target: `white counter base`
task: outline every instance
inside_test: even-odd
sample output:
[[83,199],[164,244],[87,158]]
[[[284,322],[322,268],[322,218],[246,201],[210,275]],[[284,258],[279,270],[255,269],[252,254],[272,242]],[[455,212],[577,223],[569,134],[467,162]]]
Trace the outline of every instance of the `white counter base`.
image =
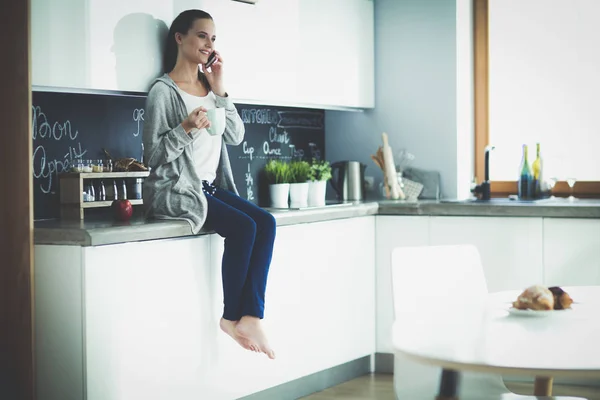
[[332,221],[279,227],[267,289],[264,326],[277,353],[276,360],[244,350],[217,328],[222,309],[220,265],[224,240],[215,234],[190,237],[92,247],[39,245],[35,246],[36,290],[36,340],[38,400],[192,399],[234,399],[262,391],[373,354],[375,350],[375,314],[374,221],[371,216]]

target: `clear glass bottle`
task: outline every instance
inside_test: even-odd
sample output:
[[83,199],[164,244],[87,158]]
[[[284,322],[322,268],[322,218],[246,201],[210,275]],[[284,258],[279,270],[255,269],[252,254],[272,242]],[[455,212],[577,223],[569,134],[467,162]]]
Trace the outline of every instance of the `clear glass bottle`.
[[116,180],[113,180],[113,199],[111,200],[118,200],[119,198],[119,194],[117,186]]
[[101,179],[98,183],[96,195],[96,201],[106,201],[106,191],[104,183]]
[[528,146],[524,144],[523,147],[523,151],[520,168],[520,175],[518,181],[518,195],[519,199],[531,199],[532,175],[531,170],[529,166],[528,159]]
[[87,201],[95,201],[95,191],[94,186],[91,181],[88,181],[87,183],[87,187],[86,191],[87,195]]
[[532,164],[532,197],[537,198],[543,197],[542,196],[543,168],[543,164],[541,156],[540,147],[540,143],[536,143],[536,158]]
[[127,199],[127,188],[126,181],[123,179],[121,183],[121,189],[119,198],[122,199]]

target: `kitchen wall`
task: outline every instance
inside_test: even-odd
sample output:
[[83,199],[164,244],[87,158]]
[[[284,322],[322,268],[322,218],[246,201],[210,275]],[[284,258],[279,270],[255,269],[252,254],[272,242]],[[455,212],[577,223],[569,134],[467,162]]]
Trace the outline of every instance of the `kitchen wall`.
[[[381,172],[370,158],[381,144],[381,132],[388,133],[394,154],[401,148],[405,148],[416,156],[414,166],[421,168],[440,171],[442,179],[442,197],[467,196],[472,175],[473,152],[472,93],[471,19],[470,0],[375,0],[375,108],[364,112],[326,111],[326,145],[329,160],[354,159],[367,164],[365,175],[374,177],[377,189],[382,178]],[[378,196],[371,192],[368,197]]]

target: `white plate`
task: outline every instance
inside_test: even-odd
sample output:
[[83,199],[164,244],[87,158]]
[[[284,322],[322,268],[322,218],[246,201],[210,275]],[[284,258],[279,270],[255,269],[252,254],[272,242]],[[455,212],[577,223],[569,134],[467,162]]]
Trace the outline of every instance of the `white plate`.
[[535,310],[527,309],[523,310],[514,308],[515,307],[511,307],[507,309],[510,314],[518,316],[531,317],[546,317],[554,315],[563,313],[571,309],[561,310]]

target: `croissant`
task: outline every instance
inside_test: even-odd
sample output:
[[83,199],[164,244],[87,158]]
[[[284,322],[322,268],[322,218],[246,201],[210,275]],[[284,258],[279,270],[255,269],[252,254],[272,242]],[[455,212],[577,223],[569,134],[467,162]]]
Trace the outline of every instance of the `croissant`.
[[533,285],[524,290],[513,303],[513,307],[519,309],[546,310],[550,310],[554,309],[554,294],[547,288],[540,285]]
[[568,293],[561,288],[556,286],[552,287],[548,287],[549,291],[553,294],[554,302],[554,309],[557,310],[567,309],[571,307],[573,300]]

